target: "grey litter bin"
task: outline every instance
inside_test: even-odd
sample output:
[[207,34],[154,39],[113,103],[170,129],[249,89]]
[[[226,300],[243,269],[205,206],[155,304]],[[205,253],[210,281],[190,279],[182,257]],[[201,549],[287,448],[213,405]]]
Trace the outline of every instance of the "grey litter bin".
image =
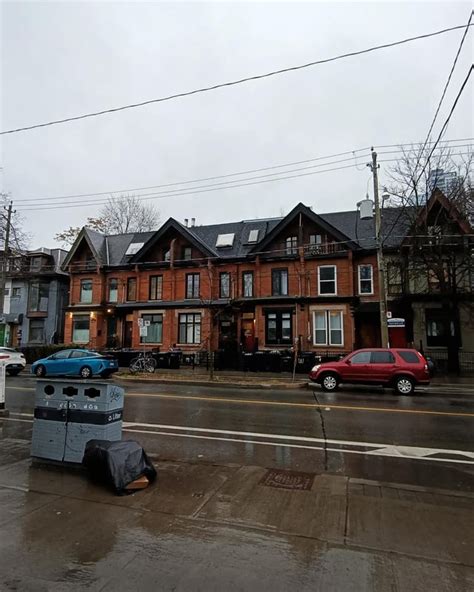
[[124,389],[110,383],[95,381],[38,379],[36,387],[35,405],[31,455],[38,458],[75,463],[81,463],[86,445],[90,439],[113,440],[121,440],[124,393]]

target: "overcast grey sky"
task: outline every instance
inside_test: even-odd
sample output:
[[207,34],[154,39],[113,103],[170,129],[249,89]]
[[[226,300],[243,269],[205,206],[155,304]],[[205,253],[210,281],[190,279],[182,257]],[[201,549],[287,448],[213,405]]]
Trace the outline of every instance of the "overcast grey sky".
[[[460,30],[441,36],[229,88],[72,123],[3,136],[1,186],[20,208],[22,199],[89,193],[178,182],[313,158],[368,146],[424,140],[462,35]],[[307,62],[468,22],[470,2],[235,3],[133,2],[2,2],[2,130],[135,102]],[[170,216],[180,219],[195,217],[198,224],[276,216],[301,201],[320,212],[350,209],[365,195],[369,173],[362,158],[354,168],[271,183],[155,200],[163,222]],[[55,246],[53,235],[69,225],[82,225],[88,216],[96,215],[101,206],[85,205],[76,208],[24,212],[26,228],[34,236],[30,247]],[[473,137],[472,80],[450,123],[446,138]],[[438,133],[472,61],[472,31],[467,40],[434,132]]]

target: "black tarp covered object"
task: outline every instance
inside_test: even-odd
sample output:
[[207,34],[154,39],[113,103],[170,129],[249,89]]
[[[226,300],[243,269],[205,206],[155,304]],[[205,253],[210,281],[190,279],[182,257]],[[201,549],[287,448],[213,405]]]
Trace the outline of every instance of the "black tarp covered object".
[[118,495],[125,495],[133,492],[125,489],[127,485],[142,476],[146,476],[151,483],[156,479],[157,473],[152,463],[139,443],[134,441],[120,441],[90,440],[86,445],[83,462],[92,480],[111,487]]

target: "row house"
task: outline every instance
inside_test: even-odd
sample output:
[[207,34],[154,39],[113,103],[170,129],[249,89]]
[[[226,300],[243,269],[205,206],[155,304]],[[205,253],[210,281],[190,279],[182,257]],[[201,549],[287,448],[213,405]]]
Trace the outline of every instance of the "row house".
[[440,360],[450,345],[471,357],[474,350],[474,235],[468,217],[461,214],[455,201],[446,197],[441,191],[435,190],[426,204],[416,212],[409,208],[399,216],[397,231],[393,232],[385,249],[388,307],[394,317],[403,319],[405,326],[402,335],[403,341],[412,343],[419,349]]
[[358,211],[320,214],[300,203],[284,218],[260,219],[213,225],[189,226],[171,218],[154,232],[106,236],[83,227],[62,267],[70,274],[70,297],[65,319],[65,342],[99,349],[109,347],[169,349],[174,346],[189,352],[205,349],[252,352],[258,349],[285,349],[296,346],[299,350],[343,353],[357,347],[378,345],[380,337],[377,270],[375,251],[373,221],[359,220]]
[[16,347],[28,345],[40,345],[64,342],[64,312],[68,302],[69,276],[61,269],[68,251],[61,249],[51,249],[41,248],[36,250],[12,254],[9,256],[7,265],[3,307],[3,312],[0,318],[0,344]]

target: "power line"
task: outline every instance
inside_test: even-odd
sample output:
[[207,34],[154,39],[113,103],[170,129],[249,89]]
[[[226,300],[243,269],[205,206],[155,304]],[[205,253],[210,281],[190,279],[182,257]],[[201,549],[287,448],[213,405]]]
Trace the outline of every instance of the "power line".
[[421,172],[417,179],[416,183],[417,185],[424,172],[441,138],[447,127],[456,107],[458,102],[471,75],[474,66],[472,64],[467,75],[463,82],[452,106],[448,116],[444,123],[438,136],[423,167]]
[[[472,64],[467,75],[462,84],[455,99],[448,116],[444,123],[438,136],[436,140],[433,144],[432,148],[429,154],[419,175],[415,181],[408,197],[409,200],[413,193],[425,171],[436,148],[441,139],[441,138],[447,127],[456,107],[459,100],[469,79],[472,72],[474,66]],[[387,236],[390,236],[390,232],[398,222],[403,210],[402,208],[399,216],[395,220]],[[415,168],[415,172],[418,165],[419,160]]]
[[[210,186],[205,186],[201,189],[197,188],[193,188],[189,191],[184,191],[177,194],[168,194],[162,195],[154,193],[135,196],[141,201],[147,201],[151,199],[163,199],[182,196],[193,195],[202,193],[242,187],[283,180],[297,178],[322,173],[336,171],[355,167],[355,164],[344,166],[336,167],[319,171],[312,171],[312,172],[254,181],[222,186],[220,183],[218,187]],[[37,207],[31,207],[23,205],[22,211],[49,210],[82,207],[86,205],[92,206],[107,205],[108,201],[94,201],[81,200],[83,201],[70,203],[64,205],[56,204],[50,205],[46,204],[42,204]],[[380,160],[379,162],[397,162],[397,158]],[[470,153],[457,153],[452,156],[460,156]]]
[[429,139],[437,118],[442,104],[444,99],[449,85],[454,71],[467,34],[471,25],[473,11],[471,11],[466,27],[456,54],[450,71],[439,102],[432,121],[422,148],[420,151],[419,158],[417,164],[417,166],[426,146]]
[[[238,176],[251,173],[264,171],[328,159],[339,156],[352,154],[366,150],[369,148],[361,148],[356,150],[343,152],[336,154],[283,164],[271,166],[239,172],[198,179],[144,187],[139,187],[117,190],[112,190],[103,192],[80,194],[72,194],[61,196],[24,198],[16,199],[15,202],[20,204],[20,206],[41,205],[47,205],[56,201],[78,198],[91,197],[98,197],[106,195],[111,196],[115,193],[126,193],[151,189],[155,189],[196,183],[201,181],[214,180]],[[316,168],[353,160],[352,157],[336,161],[319,164],[292,170],[283,171],[246,179],[238,179],[208,186],[222,185],[271,176],[287,174],[287,173]],[[165,194],[181,193],[185,188],[160,192],[155,192],[147,194],[138,194],[137,197]],[[449,149],[458,148],[471,147],[473,144],[459,144],[450,146]],[[383,151],[378,154],[396,154],[404,151],[402,150],[394,150],[390,151]],[[95,200],[87,200],[75,203],[102,203]],[[451,140],[446,140],[445,143],[463,141],[461,140]],[[192,190],[202,188],[195,186]],[[444,146],[439,148],[442,149],[447,148]]]
[[[292,175],[280,176],[276,177],[273,175],[283,175],[287,173],[305,170],[312,167],[306,167],[299,169],[255,177],[190,188],[190,190],[177,190],[161,192],[155,192],[135,195],[135,197],[141,201],[147,201],[151,199],[163,199],[197,194],[207,192],[236,188],[289,179],[353,168],[357,168],[355,163],[353,164],[321,170],[314,171]],[[35,207],[31,207],[31,205],[23,204],[18,208],[24,211],[31,211],[61,209],[80,207],[87,205],[92,206],[106,205],[110,201],[90,200],[80,200],[67,203],[52,204],[47,202],[39,204]],[[397,158],[379,160],[381,162],[394,162],[398,160]],[[335,164],[339,162],[353,161],[351,158],[326,164]],[[460,155],[470,154],[466,152],[454,153],[453,156],[462,156]],[[273,178],[264,178],[269,176]]]
[[[360,148],[355,150],[342,152],[330,155],[276,165],[243,171],[208,177],[170,183],[143,187],[136,187],[124,189],[119,189],[93,193],[79,194],[72,194],[59,196],[55,196],[43,198],[39,197],[15,199],[15,202],[38,201],[47,199],[50,200],[89,197],[109,195],[116,193],[128,193],[128,192],[162,188],[208,181],[254,173],[297,165],[349,155],[355,152],[359,152],[369,150],[369,146],[365,148]],[[446,142],[453,142],[458,140],[446,140]]]
[[250,76],[232,81],[221,83],[184,92],[117,107],[52,121],[8,130],[0,132],[0,135],[11,134],[30,130],[94,117],[106,114],[144,106],[211,91],[224,87],[228,87],[285,73],[319,65],[384,49],[431,37],[441,35],[456,30],[464,28],[466,25],[459,25],[429,33],[420,35],[372,47],[335,56],[269,72],[268,73]]
[[[248,183],[240,183],[236,185],[229,185],[225,187],[221,187],[206,189],[186,191],[177,195],[157,195],[155,194],[143,196],[137,196],[142,201],[153,199],[163,199],[169,197],[175,197],[200,193],[235,188],[252,185],[300,177],[341,170],[355,167],[354,164],[328,169],[309,172],[290,176],[275,178],[261,180]],[[75,202],[71,204],[65,205],[41,206],[32,208],[24,205],[22,206],[23,211],[44,210],[59,209],[77,207],[83,207],[86,202],[83,201],[79,203]],[[92,205],[104,205],[108,203],[108,201],[96,202]]]

